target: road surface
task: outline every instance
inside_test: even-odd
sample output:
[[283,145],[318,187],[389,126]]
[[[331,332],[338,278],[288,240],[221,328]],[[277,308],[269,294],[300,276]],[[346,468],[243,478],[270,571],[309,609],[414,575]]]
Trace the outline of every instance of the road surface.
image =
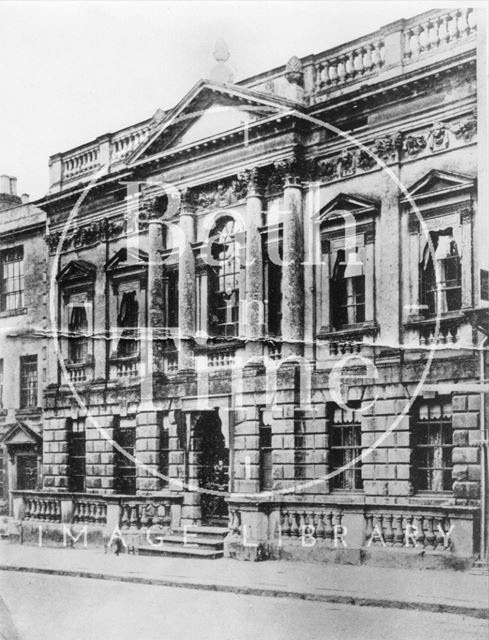
[[0,593],[22,640],[304,640],[485,640],[488,636],[488,622],[458,615],[343,605],[280,598],[262,597],[78,578],[0,571]]

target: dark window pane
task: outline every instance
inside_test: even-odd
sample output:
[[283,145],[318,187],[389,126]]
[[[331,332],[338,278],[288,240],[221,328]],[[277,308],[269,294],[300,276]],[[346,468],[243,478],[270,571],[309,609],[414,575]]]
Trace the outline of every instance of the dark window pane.
[[[116,493],[134,495],[136,491],[136,466],[134,461],[116,449],[114,452],[115,474],[114,482]],[[114,429],[114,440],[129,456],[134,456],[135,438],[135,426],[122,427],[117,424]]]
[[413,430],[414,448],[413,455],[414,469],[413,477],[415,489],[421,491],[451,491],[452,457],[452,428],[450,412],[447,408],[450,399],[442,398],[431,401],[421,400],[414,409],[414,421]]
[[22,356],[20,359],[20,402],[21,408],[33,408],[37,407],[38,401],[38,380],[37,355],[31,356]]
[[[361,455],[361,425],[354,410],[348,413],[340,409],[332,402],[328,407],[329,423],[330,453],[330,472],[341,468],[350,463]],[[363,483],[361,475],[361,459],[354,464],[332,478],[331,485],[333,489],[352,490],[359,490],[363,488]]]
[[259,409],[259,437],[260,459],[260,486],[261,490],[267,490],[272,488],[273,484],[272,449],[272,433],[271,426],[263,423],[263,409]]
[[0,311],[10,311],[24,307],[24,253],[22,245],[0,251]]

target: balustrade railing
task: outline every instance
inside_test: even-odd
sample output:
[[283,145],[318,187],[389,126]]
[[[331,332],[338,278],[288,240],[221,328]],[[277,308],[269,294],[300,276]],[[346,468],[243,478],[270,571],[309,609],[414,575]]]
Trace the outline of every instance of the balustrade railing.
[[[395,506],[381,506],[377,507],[344,503],[338,504],[316,504],[295,502],[279,504],[272,508],[269,503],[257,504],[256,509],[266,514],[274,514],[274,525],[271,520],[268,527],[270,539],[279,544],[285,544],[294,540],[315,539],[317,543],[334,546],[351,546],[351,539],[356,540],[356,546],[367,548],[374,547],[412,548],[441,551],[449,553],[454,551],[454,543],[452,537],[456,528],[450,514],[450,507],[410,505],[405,507]],[[229,529],[231,534],[243,536],[242,513],[242,505],[235,500],[229,503]],[[245,510],[250,510],[249,504],[245,503]]]
[[287,507],[281,507],[280,514],[281,536],[285,538],[296,538],[304,535],[318,539],[323,539],[327,542],[333,542],[341,534],[342,530],[343,512],[337,509],[333,510],[315,508]]
[[70,367],[68,370],[69,378],[70,382],[75,383],[80,383],[88,381],[89,372],[91,369],[87,366],[78,366],[76,367]]
[[474,9],[470,8],[453,10],[438,16],[434,16],[409,26],[403,31],[404,58],[408,60],[418,59],[425,54],[436,50],[440,48],[453,45],[467,39],[476,32],[476,25]]
[[146,531],[151,526],[158,525],[164,528],[179,527],[179,517],[172,511],[172,507],[181,503],[181,496],[134,496],[102,495],[56,492],[51,493],[36,491],[15,490],[11,492],[14,500],[14,517],[21,521],[44,522],[67,524],[97,525],[101,527],[110,524],[130,533]]
[[111,148],[111,160],[114,164],[123,160],[133,151],[149,137],[152,127],[148,125],[141,128],[118,134],[112,139]]
[[361,353],[362,343],[357,341],[329,341],[329,351],[330,355],[339,355],[352,354]]
[[169,528],[172,520],[171,513],[171,503],[169,500],[153,498],[126,499],[121,500],[120,511],[120,524],[121,530],[143,531],[153,526],[157,525],[163,527]]
[[365,536],[369,546],[396,547],[422,547],[428,549],[442,549],[449,550],[452,544],[449,535],[451,525],[448,516],[417,513],[374,512],[365,514]]
[[235,362],[235,355],[234,350],[226,349],[213,352],[208,354],[208,368],[211,370],[221,369],[232,368]]
[[438,336],[436,334],[435,329],[435,325],[431,325],[420,328],[419,335],[420,346],[449,346],[457,344],[460,338],[460,328],[458,324],[454,323],[442,324],[439,328]]
[[385,45],[383,39],[377,39],[372,42],[338,53],[338,54],[317,62],[315,66],[316,90],[319,91],[347,83],[364,77],[370,74],[377,73],[383,66],[385,62]]
[[131,378],[139,376],[139,360],[135,359],[125,361],[120,361],[115,364],[115,376],[118,378]]
[[44,496],[37,494],[33,494],[24,498],[24,519],[29,520],[45,522],[61,522],[61,506],[60,499],[52,496]]
[[63,158],[62,165],[63,177],[65,180],[69,180],[85,173],[91,172],[95,170],[99,167],[99,146],[92,146],[87,148],[84,148],[79,152]]
[[96,524],[105,524],[107,521],[107,504],[102,500],[87,499],[74,497],[73,502],[72,522],[75,523],[87,524],[91,523]]

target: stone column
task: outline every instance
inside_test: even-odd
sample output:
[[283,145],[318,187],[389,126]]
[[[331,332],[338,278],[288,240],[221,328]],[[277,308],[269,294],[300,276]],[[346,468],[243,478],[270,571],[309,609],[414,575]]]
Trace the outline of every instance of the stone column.
[[145,467],[138,465],[136,467],[136,487],[137,491],[157,491],[161,484],[160,479],[145,468],[146,467],[150,468],[155,471],[159,471],[159,457],[160,439],[161,419],[156,411],[144,411],[138,413],[136,417],[136,429],[135,456]]
[[[380,329],[379,343],[394,349],[398,347],[400,340],[400,297],[399,292],[401,236],[400,231],[399,188],[389,176],[383,175],[379,190],[382,214],[376,225],[376,242],[378,249],[375,260],[376,265],[375,289],[378,293],[377,300],[378,322]],[[399,177],[399,168],[394,166],[390,169]]]
[[162,226],[157,213],[153,208],[148,226],[148,314],[147,327],[141,326],[141,356],[142,372],[141,401],[148,408],[152,407],[153,393],[153,376],[163,371],[162,352],[162,329],[164,325],[164,315],[163,266],[161,254],[163,247]]
[[374,250],[374,241],[375,235],[373,224],[371,229],[365,233],[365,250],[364,254],[365,258],[364,270],[365,276],[365,289],[366,293],[365,304],[365,321],[373,321],[375,318],[375,285],[374,281],[375,275]]
[[472,237],[472,208],[466,208],[460,213],[461,233],[461,247],[459,247],[459,254],[461,254],[461,261],[462,309],[470,309],[473,305],[472,282],[473,260],[472,248],[473,244]]
[[316,330],[319,331],[324,328],[327,331],[331,331],[330,293],[330,281],[331,277],[330,260],[330,240],[324,239],[321,243],[322,264],[318,270],[318,275],[316,287],[317,295],[320,301],[319,323]]
[[[108,357],[110,353],[110,347],[111,341],[106,339],[110,334],[111,326],[107,327],[107,318],[106,307],[109,303],[108,289],[106,273],[101,272],[95,280],[94,285],[93,296],[90,300],[93,307],[90,311],[93,324],[92,323],[93,365],[93,379],[105,379],[106,375]],[[107,240],[105,236],[104,243],[99,244],[94,250],[96,258],[96,264],[103,264],[106,260],[106,244]]]
[[195,301],[196,289],[195,258],[191,244],[194,238],[194,216],[192,211],[182,209],[180,216],[181,242],[179,258],[179,329],[180,337],[178,366],[180,370],[194,369],[194,362],[192,346],[192,341],[195,334]]
[[291,354],[298,355],[302,354],[304,334],[304,321],[303,236],[303,220],[302,191],[300,181],[295,170],[296,161],[287,162],[284,192],[283,245],[282,300],[282,329],[283,347],[282,351],[284,358]]
[[259,356],[262,352],[261,341],[264,331],[263,279],[263,267],[262,240],[259,228],[262,223],[262,200],[260,192],[259,175],[259,170],[255,168],[248,173],[248,188],[246,212],[246,269],[245,310],[244,318],[245,324],[246,352],[248,357]]
[[419,277],[420,261],[420,242],[424,240],[425,236],[420,231],[420,226],[417,219],[410,219],[411,213],[407,211],[401,219],[401,230],[407,257],[403,262],[402,282],[405,283],[403,291],[407,291],[407,304],[403,309],[402,318],[404,322],[416,318],[423,318],[420,307]]

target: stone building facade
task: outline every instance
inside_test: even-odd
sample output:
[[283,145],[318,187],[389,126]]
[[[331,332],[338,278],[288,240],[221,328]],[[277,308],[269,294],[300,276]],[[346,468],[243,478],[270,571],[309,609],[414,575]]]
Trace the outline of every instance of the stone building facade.
[[[201,80],[172,110],[50,158],[50,191],[38,204],[46,214],[51,329],[56,347],[49,348],[48,381],[44,391],[43,492],[15,494],[14,516],[26,530],[41,520],[54,532],[64,523],[107,540],[115,526],[143,552],[155,550],[147,531],[177,531],[186,525],[227,525],[226,554],[241,558],[283,557],[383,562],[465,565],[484,552],[487,466],[483,387],[488,265],[480,241],[488,231],[485,186],[478,183],[481,96],[478,92],[477,52],[481,35],[474,10],[436,10],[392,24],[344,46],[302,59],[292,57],[286,66],[234,84],[221,46],[211,80]],[[173,536],[159,549],[167,553]]]
[[17,196],[16,178],[0,175],[0,502],[2,513],[8,513],[9,489],[34,490],[41,488],[42,428],[42,391],[47,381],[47,341],[45,332],[47,328],[46,304],[47,286],[46,282],[47,258],[45,239],[46,214],[34,205],[27,202],[28,196]]

